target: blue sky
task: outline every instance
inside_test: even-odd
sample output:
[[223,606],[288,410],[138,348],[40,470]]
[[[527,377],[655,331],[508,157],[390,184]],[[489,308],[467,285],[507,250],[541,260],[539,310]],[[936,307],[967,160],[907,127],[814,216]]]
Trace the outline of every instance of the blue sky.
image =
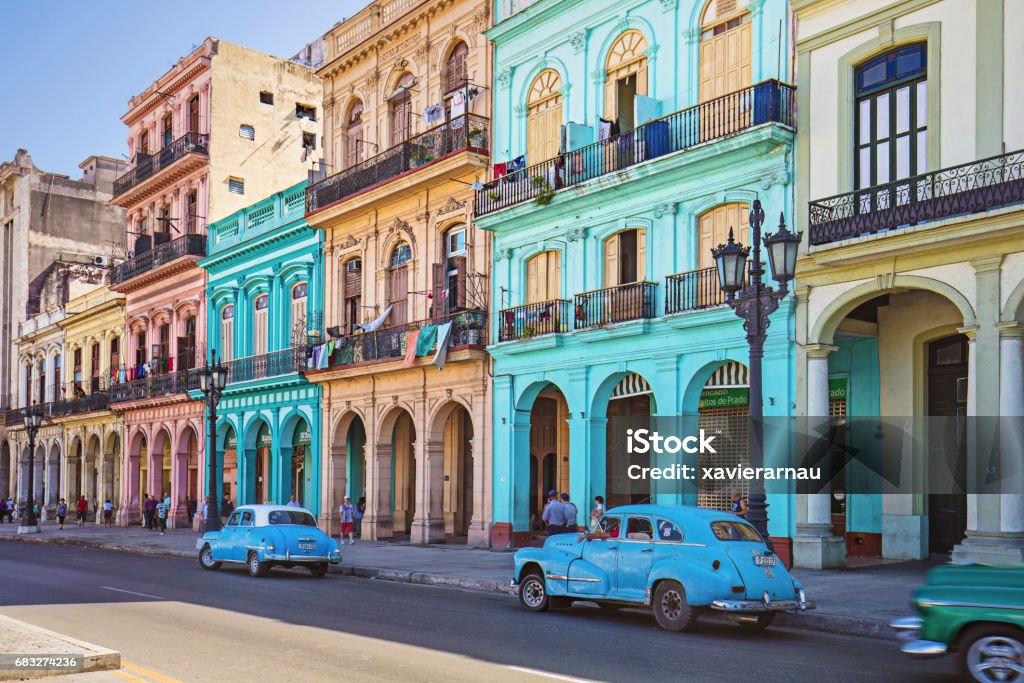
[[127,152],[127,127],[119,120],[126,110],[128,99],[145,88],[209,35],[283,57],[291,56],[343,18],[352,16],[370,0],[245,0],[241,2],[183,0],[132,3],[98,0],[87,2],[47,0],[0,0],[0,65],[0,161],[10,160],[19,147],[28,149],[36,165],[45,170],[78,177],[78,164],[92,153],[118,157]]

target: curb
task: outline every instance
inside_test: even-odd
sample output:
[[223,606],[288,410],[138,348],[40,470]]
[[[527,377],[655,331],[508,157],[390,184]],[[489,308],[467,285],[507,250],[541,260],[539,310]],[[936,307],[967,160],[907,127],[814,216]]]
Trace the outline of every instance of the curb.
[[[427,572],[343,564],[329,569],[331,573],[391,582],[431,586],[436,586],[508,595],[513,594],[507,581],[451,576]],[[886,621],[850,616],[807,612],[800,614],[779,613],[774,621],[776,625],[797,629],[896,641],[897,637]],[[195,558],[194,552],[103,542],[65,537],[10,536],[0,540],[14,540],[108,550],[140,555]]]
[[[122,665],[122,656],[120,652],[83,641],[9,617],[0,615],[0,631],[6,623],[8,629],[15,631],[13,640],[17,641],[18,632],[31,634],[38,638],[46,639],[51,652],[72,649],[77,650],[63,655],[80,658],[79,666],[65,671],[56,671],[52,669],[5,669],[0,672],[0,680],[22,680],[30,678],[46,678],[64,673],[77,674],[101,671],[120,670]],[[11,648],[9,640],[6,645]],[[55,649],[52,643],[57,643]],[[16,641],[13,647],[18,646]]]

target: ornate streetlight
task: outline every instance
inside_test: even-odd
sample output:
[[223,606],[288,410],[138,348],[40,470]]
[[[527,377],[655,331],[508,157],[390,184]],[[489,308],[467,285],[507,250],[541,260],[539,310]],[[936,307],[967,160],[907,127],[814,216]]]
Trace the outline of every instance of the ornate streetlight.
[[205,531],[216,531],[220,529],[220,519],[218,507],[217,473],[216,430],[216,409],[227,382],[228,369],[215,358],[217,353],[213,352],[209,363],[198,371],[200,386],[205,398],[208,416],[209,432],[206,451],[207,455],[208,469],[207,511],[205,521]]
[[[762,282],[763,268],[760,249],[762,241],[761,229],[765,216],[760,200],[754,200],[749,216],[753,242],[748,281],[744,285],[744,271],[751,248],[735,242],[731,228],[727,243],[711,250],[716,263],[721,288],[725,294],[727,303],[733,308],[737,316],[743,319],[749,348],[749,406],[750,466],[762,467],[764,463],[763,440],[762,360],[770,314],[778,308],[779,303],[788,293],[788,285],[795,275],[796,260],[802,234],[788,231],[781,212],[778,232],[764,236],[763,244],[767,251],[773,278],[780,284],[777,291]],[[757,478],[750,484],[747,519],[760,533],[769,547],[767,502],[763,480]]]
[[27,479],[28,493],[24,523],[19,524],[17,534],[39,533],[40,530],[35,512],[35,506],[34,495],[35,491],[34,462],[34,457],[36,437],[42,422],[42,411],[34,406],[23,409],[24,423],[27,429],[29,454],[28,459],[28,475]]

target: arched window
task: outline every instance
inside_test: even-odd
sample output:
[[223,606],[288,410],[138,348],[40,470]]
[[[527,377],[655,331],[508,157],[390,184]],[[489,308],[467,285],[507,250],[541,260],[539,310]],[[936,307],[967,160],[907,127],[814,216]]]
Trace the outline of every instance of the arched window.
[[701,21],[700,62],[700,100],[704,102],[744,88],[751,84],[751,26],[750,15],[745,8],[745,4],[734,0],[709,0],[704,9]]
[[269,296],[266,294],[260,294],[255,299],[254,304],[253,355],[261,355],[267,353],[268,347],[269,330],[268,325],[269,303]]
[[345,262],[343,268],[343,279],[342,283],[344,306],[343,313],[343,326],[346,334],[352,334],[355,330],[354,326],[361,321],[362,299],[362,259],[354,256]]
[[698,220],[698,269],[715,268],[715,262],[711,254],[711,250],[727,242],[730,229],[734,229],[734,237],[737,242],[750,243],[746,238],[748,221],[748,205],[744,203],[731,203],[718,206],[702,214]]
[[442,263],[434,267],[432,300],[434,316],[437,316],[466,307],[466,288],[467,258],[466,225],[458,225],[446,231],[443,238],[444,250]]
[[398,81],[393,95],[389,101],[389,107],[391,131],[391,145],[395,146],[405,141],[411,135],[411,120],[412,114],[411,89],[415,80],[411,73],[404,73]]
[[620,131],[625,132],[634,128],[634,100],[637,95],[646,95],[648,91],[647,58],[644,52],[648,47],[646,39],[639,31],[630,30],[623,33],[611,47],[606,62],[605,99],[605,119],[618,122]]
[[560,127],[562,123],[562,96],[561,92],[562,82],[561,76],[552,68],[540,73],[532,83],[528,96],[527,162],[532,165],[555,157],[559,150]]
[[605,240],[605,270],[604,277],[605,287],[614,287],[620,285],[644,281],[646,277],[646,231],[642,229],[630,229],[615,234]]
[[552,250],[543,252],[529,259],[526,265],[526,303],[537,303],[554,300],[560,298],[560,252]]
[[855,142],[856,150],[855,173],[855,187],[860,189],[927,172],[927,66],[926,43],[901,47],[874,58],[856,68]]
[[234,358],[233,352],[234,346],[234,305],[228,304],[221,309],[221,359],[228,362]]
[[411,246],[406,242],[402,241],[395,245],[389,261],[390,266],[387,282],[387,296],[388,304],[393,308],[388,320],[390,326],[404,325],[408,320],[408,263],[412,258]]
[[304,342],[307,330],[308,283],[304,281],[294,285],[291,290],[291,310],[292,332],[293,341],[297,343]]
[[453,48],[450,53],[446,62],[444,78],[444,89],[446,93],[450,92],[465,85],[468,79],[467,63],[468,47],[465,42],[459,41]]
[[363,104],[360,100],[356,100],[350,107],[346,123],[346,133],[345,142],[346,146],[345,155],[345,166],[350,167],[358,164],[362,157],[363,145],[363,133],[362,118],[364,109]]

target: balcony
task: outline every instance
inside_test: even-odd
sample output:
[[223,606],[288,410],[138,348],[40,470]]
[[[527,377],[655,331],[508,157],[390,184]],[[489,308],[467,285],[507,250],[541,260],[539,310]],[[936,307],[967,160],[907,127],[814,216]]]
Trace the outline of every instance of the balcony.
[[576,294],[574,298],[574,329],[579,330],[635,320],[654,318],[655,314],[655,299],[657,283],[651,282],[637,282]]
[[173,395],[199,389],[199,379],[197,370],[181,370],[165,374],[150,376],[112,385],[110,389],[110,403],[126,402],[156,397]]
[[449,314],[437,319],[421,321],[380,330],[352,335],[335,340],[335,348],[327,363],[320,363],[320,369],[341,367],[360,363],[401,359],[406,355],[408,333],[427,326],[443,324],[450,321],[454,324],[450,334],[449,347],[486,345],[486,312],[477,310]]
[[306,213],[310,214],[421,167],[462,151],[473,151],[483,155],[488,155],[489,120],[480,116],[465,114],[415,136],[369,159],[314,184],[306,189]]
[[809,239],[811,245],[817,246],[960,215],[975,213],[1024,202],[1024,150],[985,159],[818,200],[809,203]]
[[[181,159],[190,158],[205,164],[208,158],[209,135],[189,132],[153,154],[137,154],[135,166],[114,181],[113,196],[118,199],[114,202],[123,206],[133,203],[141,193],[132,193],[131,197],[122,196],[144,184],[149,185],[148,180],[165,175],[161,172],[173,166]],[[181,173],[169,174],[166,182],[154,182],[152,188],[146,187],[147,191],[159,189],[192,171],[195,164],[182,164]]]
[[152,249],[139,253],[113,269],[110,276],[111,285],[116,285],[145,274],[161,266],[172,262],[184,256],[192,256],[200,258],[206,255],[206,236],[197,234],[186,234],[174,240],[159,245]]
[[52,403],[45,404],[46,412],[43,414],[47,417],[56,417],[67,416],[109,409],[110,395],[105,391],[96,391],[90,394],[70,399],[56,401]]
[[475,213],[480,216],[539,198],[546,203],[554,192],[666,155],[685,150],[739,133],[753,127],[772,122],[795,127],[795,87],[771,79],[721,97],[643,124],[635,129],[583,147],[488,183],[475,194]]
[[542,302],[529,304],[501,310],[499,314],[499,342],[527,340],[536,336],[570,331],[573,322],[572,313],[572,302],[564,299],[558,299]]
[[266,378],[304,371],[306,367],[306,348],[288,348],[272,352],[233,360],[224,363],[228,370],[227,383],[234,383]]

